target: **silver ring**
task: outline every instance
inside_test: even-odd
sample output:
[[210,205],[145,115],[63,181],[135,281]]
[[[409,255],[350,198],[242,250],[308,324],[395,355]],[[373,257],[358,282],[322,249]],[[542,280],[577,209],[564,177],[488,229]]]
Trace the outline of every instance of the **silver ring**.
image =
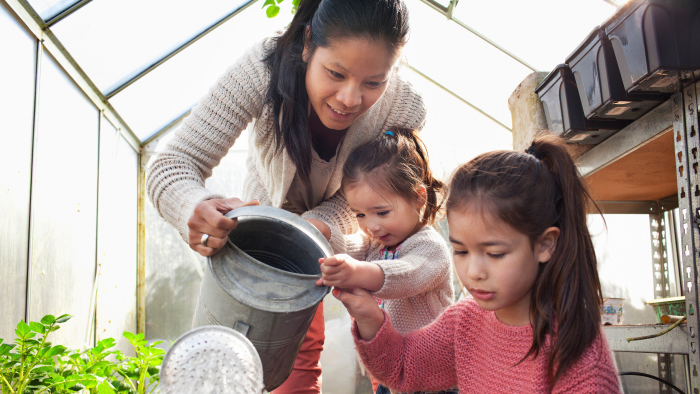
[[203,234],[201,240],[201,244],[206,247],[207,247],[207,242],[210,236],[209,234]]

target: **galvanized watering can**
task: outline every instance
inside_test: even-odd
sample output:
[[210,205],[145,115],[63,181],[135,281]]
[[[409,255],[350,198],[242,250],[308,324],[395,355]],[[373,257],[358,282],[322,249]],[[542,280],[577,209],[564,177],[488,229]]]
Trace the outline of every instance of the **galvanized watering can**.
[[300,217],[284,210],[267,206],[250,206],[236,209],[225,215],[230,218],[238,218],[237,228],[231,232],[226,246],[208,260],[209,266],[204,276],[192,326],[220,325],[232,328],[244,335],[252,342],[262,360],[265,390],[271,391],[281,385],[291,373],[297,355],[320,302],[331,288],[314,284],[321,274],[318,259],[332,255],[332,250],[324,236],[313,226]]
[[203,326],[191,330],[184,334],[171,346],[163,360],[160,373],[160,392],[166,394],[263,394],[263,368],[258,353],[250,341],[238,332],[228,327],[216,326]]

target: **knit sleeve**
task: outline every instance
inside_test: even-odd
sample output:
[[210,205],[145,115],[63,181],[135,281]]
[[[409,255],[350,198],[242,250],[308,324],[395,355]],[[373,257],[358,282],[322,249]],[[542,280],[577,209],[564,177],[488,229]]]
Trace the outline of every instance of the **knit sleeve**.
[[588,347],[579,360],[566,371],[562,375],[552,390],[552,394],[577,393],[588,394],[619,393],[620,387],[618,376],[611,352],[608,347],[604,332],[601,329],[601,335]]
[[427,111],[422,95],[407,81],[401,75],[397,75],[396,83],[391,102],[390,109],[384,128],[388,129],[393,126],[399,126],[403,128],[421,130],[425,127]]
[[182,237],[187,241],[189,232],[187,222],[197,204],[208,199],[225,197],[207,190],[204,186],[206,178],[212,176],[212,171],[250,122],[261,113],[269,77],[269,73],[263,59],[270,50],[272,40],[268,39],[250,50],[225,72],[216,83],[194,108],[181,127],[175,131],[174,137],[164,150],[158,154],[150,169],[147,179],[147,190],[150,199],[162,217],[179,231]]
[[460,319],[457,307],[450,307],[437,320],[427,327],[414,331],[403,337],[393,328],[386,313],[384,323],[374,338],[368,342],[360,339],[356,320],[353,324],[352,331],[357,349],[363,363],[372,376],[394,390],[402,392],[441,390],[457,386],[457,377],[455,365],[455,332]]
[[382,287],[377,291],[373,293],[374,296],[383,299],[399,299],[409,297],[427,292],[443,285],[451,274],[451,260],[448,248],[439,233],[429,226],[425,226],[417,233],[405,241],[401,246],[399,258],[394,260],[373,261],[383,269],[385,279]]
[[[302,214],[302,218],[310,218],[319,220],[329,225],[331,232],[331,237],[329,242],[335,254],[347,253],[346,240],[343,236],[357,233],[359,229],[356,219],[342,193],[339,191],[334,195],[311,210]],[[364,255],[359,259],[364,260]]]

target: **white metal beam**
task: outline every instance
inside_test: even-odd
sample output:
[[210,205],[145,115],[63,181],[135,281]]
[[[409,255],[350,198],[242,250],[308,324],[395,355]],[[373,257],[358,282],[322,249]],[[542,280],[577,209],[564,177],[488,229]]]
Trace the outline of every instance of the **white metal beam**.
[[4,0],[13,10],[39,41],[93,103],[115,127],[135,151],[140,153],[141,142],[110,104],[104,96],[54,35],[43,20],[30,5],[27,0]]
[[409,69],[418,74],[452,96],[475,110],[481,114],[485,116],[510,132],[513,130],[483,110],[468,101],[446,87],[428,76],[411,65],[406,65]]

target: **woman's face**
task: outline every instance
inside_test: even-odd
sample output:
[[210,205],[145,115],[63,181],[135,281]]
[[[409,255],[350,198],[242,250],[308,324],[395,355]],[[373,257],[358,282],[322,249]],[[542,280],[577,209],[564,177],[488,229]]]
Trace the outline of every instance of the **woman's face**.
[[308,64],[305,83],[310,103],[324,125],[330,129],[341,130],[348,128],[357,118],[375,104],[386,90],[396,57],[389,49],[385,42],[366,38],[342,38],[333,40],[328,47],[317,47],[310,58],[308,49],[304,53],[304,57]]

